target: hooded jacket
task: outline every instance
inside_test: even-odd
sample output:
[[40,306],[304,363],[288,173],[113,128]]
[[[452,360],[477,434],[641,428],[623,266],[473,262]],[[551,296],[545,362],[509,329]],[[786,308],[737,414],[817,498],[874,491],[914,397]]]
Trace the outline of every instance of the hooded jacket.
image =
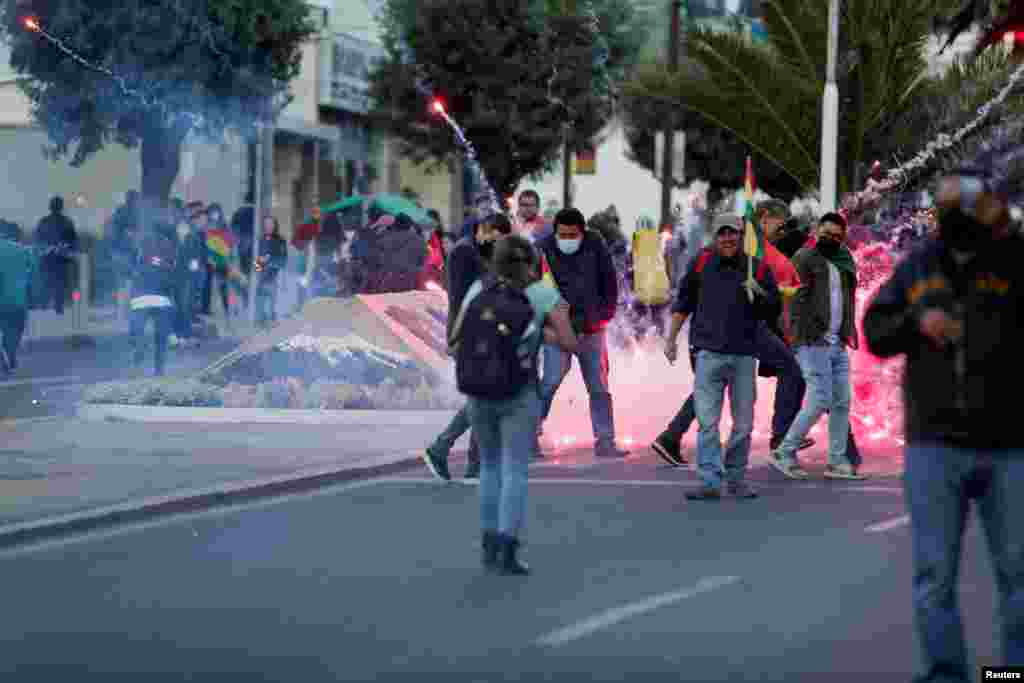
[[0,238],[0,311],[8,312],[26,310],[31,302],[32,285],[37,267],[37,261],[31,249],[12,240]]
[[[1024,261],[1024,240],[1016,236],[998,241],[963,267],[957,264],[942,241],[929,242],[911,253],[896,269],[869,306],[862,325],[869,350],[879,357],[906,356],[903,383],[905,426],[908,442],[939,442],[957,446],[982,449],[1007,449],[1024,447],[1024,434],[1018,424],[1020,410],[1014,398],[1020,394],[1020,379],[1024,374],[1024,272],[1019,265]],[[961,322],[963,332],[959,341],[939,350],[919,330],[920,315],[929,308],[939,308]]]
[[557,245],[557,237],[553,234],[541,240],[538,245],[553,279],[564,300],[569,303],[571,317],[577,330],[585,334],[600,332],[616,314],[618,300],[618,280],[611,255],[602,237],[596,232],[585,229],[581,246],[575,254],[567,255],[561,252]]

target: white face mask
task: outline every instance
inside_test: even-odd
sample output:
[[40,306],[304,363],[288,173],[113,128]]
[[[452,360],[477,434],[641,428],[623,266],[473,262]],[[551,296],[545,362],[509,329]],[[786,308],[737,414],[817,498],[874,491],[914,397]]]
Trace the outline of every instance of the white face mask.
[[557,238],[557,246],[561,252],[567,255],[572,255],[579,251],[582,243],[582,238],[572,239],[565,239]]

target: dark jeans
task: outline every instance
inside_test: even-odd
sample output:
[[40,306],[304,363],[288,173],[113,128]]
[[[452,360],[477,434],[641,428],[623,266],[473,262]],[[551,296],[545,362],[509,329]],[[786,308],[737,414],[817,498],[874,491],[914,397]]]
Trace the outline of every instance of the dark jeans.
[[906,447],[904,480],[906,500],[910,515],[913,562],[913,604],[916,624],[924,660],[924,673],[915,680],[924,682],[963,683],[974,680],[968,660],[958,599],[958,584],[961,549],[971,498],[975,501],[995,574],[1002,628],[1002,661],[992,663],[1016,666],[1024,665],[1024,495],[1024,450],[988,452],[937,444],[916,443]]
[[806,391],[806,384],[799,364],[792,350],[788,345],[765,325],[761,325],[758,334],[756,355],[760,365],[772,367],[777,378],[772,425],[772,436],[781,439],[789,429],[800,410]]
[[130,334],[135,349],[136,359],[140,361],[143,350],[143,337],[147,320],[153,319],[155,355],[155,375],[164,375],[166,353],[168,342],[168,337],[174,324],[175,309],[170,307],[152,307],[132,310],[129,319]]
[[275,322],[277,318],[276,313],[276,304],[278,289],[277,280],[275,279],[267,280],[259,283],[256,295],[256,301],[257,323],[264,324]]
[[52,303],[55,311],[62,316],[67,293],[68,279],[68,264],[64,261],[54,264],[47,264],[43,266],[44,284],[43,298],[41,307],[45,309]]
[[202,300],[202,309],[205,315],[211,315],[212,301],[212,297],[215,275],[217,280],[217,285],[219,290],[224,312],[226,317],[230,317],[230,301],[228,287],[228,272],[224,270],[211,269],[209,269],[207,278],[205,279]]
[[16,354],[25,331],[28,317],[28,309],[11,309],[0,312],[0,334],[2,334],[3,347],[11,363],[13,370],[17,363]]

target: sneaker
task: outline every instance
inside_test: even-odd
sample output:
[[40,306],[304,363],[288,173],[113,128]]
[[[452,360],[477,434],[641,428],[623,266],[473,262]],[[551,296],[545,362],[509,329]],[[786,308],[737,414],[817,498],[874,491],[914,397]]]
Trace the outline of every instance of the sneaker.
[[825,478],[830,479],[856,480],[863,480],[868,477],[857,472],[853,466],[848,464],[832,465],[827,466],[824,475]]
[[447,482],[452,480],[448,469],[447,458],[442,457],[429,447],[421,453],[421,457],[428,468],[435,478]]
[[741,499],[753,499],[759,496],[757,490],[745,482],[729,482],[727,486],[727,492],[732,496]]
[[609,444],[598,444],[595,448],[594,454],[596,458],[606,458],[608,459],[623,458],[627,457],[628,451],[619,449],[614,443]]
[[687,492],[685,496],[687,500],[692,500],[696,501],[701,500],[721,500],[721,489],[709,486],[702,486],[701,488],[696,490]]
[[770,454],[769,461],[772,466],[788,478],[793,479],[804,479],[808,478],[807,472],[796,462],[791,462],[784,459],[778,451],[774,451]]
[[[805,450],[811,447],[816,443],[814,439],[806,436],[799,445],[797,449],[798,451]],[[784,434],[783,436],[773,436],[770,440],[770,450],[775,451],[780,447],[784,438]]]
[[175,334],[171,334],[168,338],[168,344],[170,348],[174,348],[178,347],[181,341],[179,337]]
[[682,450],[680,444],[662,433],[651,445],[651,447],[659,457],[669,465],[675,467],[681,467],[687,465],[687,460],[682,454]]

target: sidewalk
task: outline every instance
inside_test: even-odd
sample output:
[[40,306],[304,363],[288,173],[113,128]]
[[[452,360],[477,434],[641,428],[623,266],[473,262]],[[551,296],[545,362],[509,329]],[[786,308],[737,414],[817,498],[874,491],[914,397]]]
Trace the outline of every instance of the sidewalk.
[[[116,306],[91,307],[85,314],[76,312],[74,305],[69,304],[62,315],[57,315],[52,308],[44,310],[36,309],[30,311],[28,325],[23,339],[26,344],[47,345],[57,342],[67,341],[76,337],[102,338],[129,335],[129,327],[127,311],[119,312]],[[218,336],[238,339],[250,337],[259,331],[246,316],[236,317],[228,325],[220,314],[204,318],[217,328]]]
[[0,547],[154,514],[213,505],[233,498],[309,489],[338,481],[415,466],[420,450],[446,425],[453,412],[427,411],[414,414],[395,414],[394,422],[381,421],[369,428],[365,425],[218,425],[93,422],[63,418],[19,421],[0,426]]

